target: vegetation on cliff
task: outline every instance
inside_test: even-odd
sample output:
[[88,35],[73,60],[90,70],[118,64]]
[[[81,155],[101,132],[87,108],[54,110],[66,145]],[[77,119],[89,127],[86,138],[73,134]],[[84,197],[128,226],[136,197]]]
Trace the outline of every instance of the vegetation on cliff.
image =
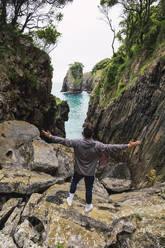
[[73,82],[75,86],[79,86],[82,82],[83,72],[83,67],[84,67],[82,63],[78,62],[73,62],[75,63],[68,65],[70,66],[71,74],[74,80],[74,82]]
[[[134,83],[140,74],[146,69],[149,62],[153,60],[156,56],[158,50],[164,46],[165,36],[165,25],[164,4],[162,0],[156,5],[155,1],[149,1],[142,2],[142,1],[134,3],[134,1],[123,1],[123,11],[124,19],[120,22],[121,29],[118,33],[117,36],[122,43],[118,50],[111,59],[106,59],[101,61],[94,66],[92,73],[95,74],[97,70],[101,69],[101,76],[99,82],[95,88],[92,95],[91,100],[98,101],[102,105],[106,105],[112,101],[116,98],[133,83]],[[118,1],[102,0],[100,5],[107,5],[110,9],[113,5],[118,3]]]

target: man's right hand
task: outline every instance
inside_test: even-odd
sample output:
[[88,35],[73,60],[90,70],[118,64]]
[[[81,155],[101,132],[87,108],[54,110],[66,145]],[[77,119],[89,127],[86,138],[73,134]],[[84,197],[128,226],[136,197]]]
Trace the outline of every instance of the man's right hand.
[[50,131],[46,131],[42,130],[42,132],[46,137],[50,137],[51,135]]
[[141,141],[137,141],[133,142],[135,141],[130,141],[128,145],[128,148],[134,147],[141,144]]

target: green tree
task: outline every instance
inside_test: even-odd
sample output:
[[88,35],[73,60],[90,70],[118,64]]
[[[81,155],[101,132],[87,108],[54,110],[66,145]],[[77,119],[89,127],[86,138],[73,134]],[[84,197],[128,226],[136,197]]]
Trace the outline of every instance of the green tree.
[[71,2],[74,0],[0,0],[0,23],[1,27],[4,25],[9,24],[13,26],[13,27],[18,26],[22,33],[26,29],[32,30],[39,28],[45,28],[49,23],[49,25],[53,23],[55,19],[59,20],[59,16],[61,17],[57,11],[58,8],[60,8],[64,7],[66,3]]
[[92,70],[92,74],[96,73],[98,70],[101,70],[105,68],[111,61],[111,59],[109,58],[105,58],[107,59],[104,59],[100,61],[94,66]]
[[74,79],[79,78],[81,78],[83,75],[83,69],[84,65],[82,63],[78,62],[74,62],[74,63],[69,65],[70,68]]
[[[121,26],[122,28],[117,36],[125,42],[125,47],[128,55],[131,56],[132,54],[132,50],[133,46],[139,46],[143,44],[146,37],[146,35],[149,31],[152,25],[155,26],[153,18],[153,14],[156,8],[157,7],[153,5],[155,5],[160,1],[154,0],[121,0],[123,1],[117,0],[101,0],[100,3],[102,6],[106,5],[110,8],[117,4],[121,4],[123,8],[123,21],[121,22]],[[155,28],[154,31],[154,35],[155,37],[156,30]],[[161,1],[164,2],[164,0]]]
[[59,33],[54,25],[51,25],[47,27],[46,28],[37,30],[32,32],[33,39],[35,40],[37,46],[38,46],[48,53],[50,53],[57,45],[58,40],[61,35],[61,33]]

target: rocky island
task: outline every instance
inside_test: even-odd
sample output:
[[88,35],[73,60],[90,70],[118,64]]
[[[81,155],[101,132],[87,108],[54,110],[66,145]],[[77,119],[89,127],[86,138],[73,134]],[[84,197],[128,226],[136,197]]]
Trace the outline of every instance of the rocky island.
[[86,91],[89,93],[91,93],[97,83],[99,75],[95,75],[91,72],[89,72],[83,73],[83,67],[82,63],[78,62],[74,62],[76,63],[70,65],[70,67],[67,72],[65,78],[64,78],[61,92],[66,92],[70,94],[78,94],[83,92],[81,91]]
[[77,94],[82,92],[83,73],[83,64],[79,62],[75,62],[74,64],[71,64],[69,69],[64,79],[62,88],[61,92],[66,92],[72,94]]

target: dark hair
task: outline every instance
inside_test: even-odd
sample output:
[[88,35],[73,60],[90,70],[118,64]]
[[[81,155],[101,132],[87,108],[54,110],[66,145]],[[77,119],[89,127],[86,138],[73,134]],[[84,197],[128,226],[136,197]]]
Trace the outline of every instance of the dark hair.
[[83,134],[85,138],[91,138],[93,134],[93,129],[91,125],[92,124],[87,124],[83,125],[84,129],[83,130]]

